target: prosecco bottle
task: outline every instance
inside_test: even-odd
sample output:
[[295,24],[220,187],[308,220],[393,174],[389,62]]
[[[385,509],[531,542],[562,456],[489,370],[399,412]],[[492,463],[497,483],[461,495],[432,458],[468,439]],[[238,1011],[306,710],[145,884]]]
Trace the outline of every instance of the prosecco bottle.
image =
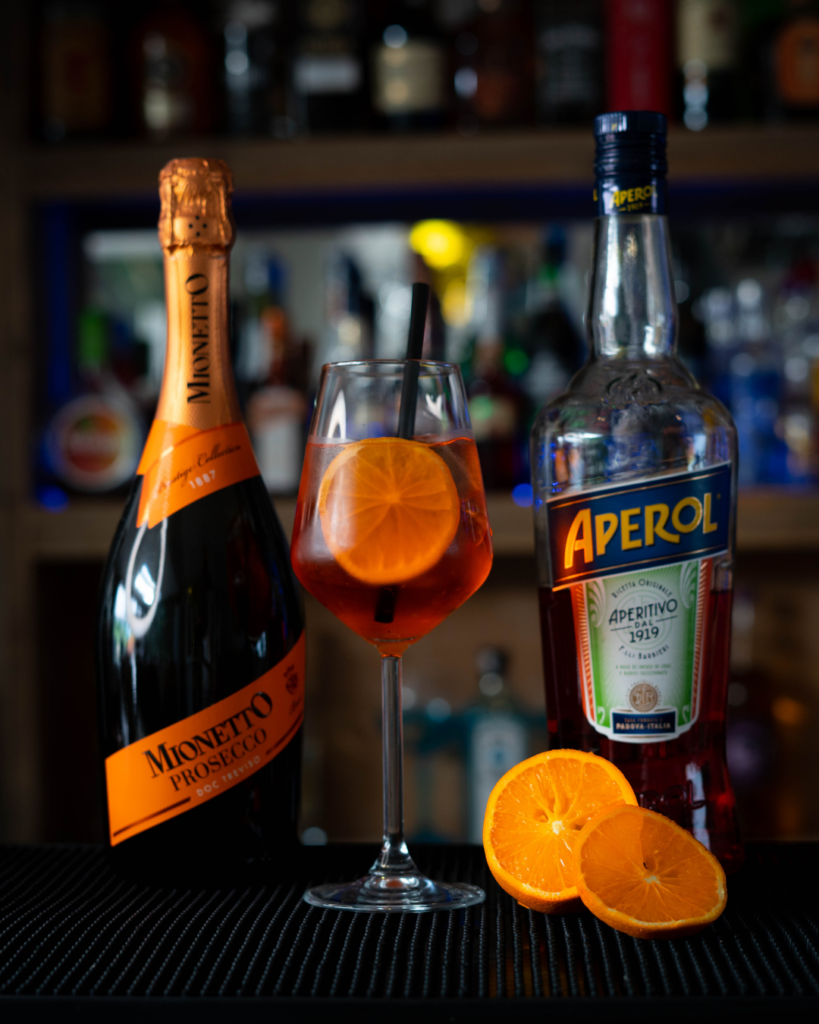
[[156,414],[104,572],[96,652],[108,836],[113,864],[126,873],[163,878],[212,876],[264,858],[286,859],[297,846],[304,669],[303,613],[286,541],[259,472],[238,405],[229,357],[228,316],[228,259],[235,232],[231,213],[232,175],[227,165],[213,159],[172,160],[161,172],[159,234],[164,254],[168,323],[166,366]]

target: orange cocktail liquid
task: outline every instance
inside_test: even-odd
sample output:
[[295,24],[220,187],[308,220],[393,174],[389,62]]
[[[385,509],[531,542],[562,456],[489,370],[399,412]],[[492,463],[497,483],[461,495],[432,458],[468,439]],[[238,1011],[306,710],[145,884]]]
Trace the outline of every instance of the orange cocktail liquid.
[[[399,655],[410,645],[429,632],[479,588],[488,574],[492,560],[491,532],[489,528],[479,463],[474,441],[470,438],[460,437],[451,440],[427,443],[446,462],[457,488],[460,514],[458,528],[453,540],[437,563],[420,575],[393,586],[368,584],[348,574],[333,557],[326,543],[318,511],[318,497],[321,480],[328,467],[344,446],[344,442],[328,443],[308,442],[298,499],[291,549],[292,562],[296,575],[305,588],[337,617],[363,638],[376,645],[382,654]],[[385,589],[391,591],[386,601],[392,612],[392,622],[377,622],[377,609],[385,604]]]

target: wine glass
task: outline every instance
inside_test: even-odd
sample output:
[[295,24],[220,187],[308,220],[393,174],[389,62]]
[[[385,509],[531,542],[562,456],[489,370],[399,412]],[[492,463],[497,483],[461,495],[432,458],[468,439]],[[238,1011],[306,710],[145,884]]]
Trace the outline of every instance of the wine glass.
[[308,890],[303,898],[314,906],[362,911],[422,911],[460,908],[481,902],[486,896],[476,885],[435,883],[421,874],[411,858],[403,835],[403,750],[401,700],[401,656],[408,647],[430,631],[480,587],[492,566],[492,546],[479,461],[469,422],[465,391],[457,365],[419,360],[369,360],[324,365],[309,433],[297,504],[291,551],[295,573],[305,588],[345,624],[376,647],[382,656],[382,685],[384,838],[381,852],[368,875],[354,882],[322,885]]

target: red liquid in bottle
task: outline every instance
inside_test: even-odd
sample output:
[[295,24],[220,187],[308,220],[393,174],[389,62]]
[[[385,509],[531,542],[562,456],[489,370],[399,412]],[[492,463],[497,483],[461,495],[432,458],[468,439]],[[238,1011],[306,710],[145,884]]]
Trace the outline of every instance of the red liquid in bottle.
[[729,873],[742,864],[743,852],[725,754],[726,693],[728,678],[732,591],[711,591],[705,616],[706,630],[701,698],[698,719],[690,729],[674,740],[652,743],[626,743],[610,739],[593,728],[583,711],[578,670],[578,655],[570,588],[554,591],[542,586],[539,593],[549,747],[587,750],[610,760],[626,775],[642,806],[663,814],[690,831],[715,854]]

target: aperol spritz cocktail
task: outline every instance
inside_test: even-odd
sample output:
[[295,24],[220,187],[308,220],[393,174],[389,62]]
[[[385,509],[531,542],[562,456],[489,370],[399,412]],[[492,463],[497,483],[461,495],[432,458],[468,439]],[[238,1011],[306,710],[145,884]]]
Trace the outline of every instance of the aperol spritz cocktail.
[[[463,603],[484,582],[492,562],[492,546],[475,441],[467,435],[445,440],[382,438],[357,441],[308,442],[293,534],[292,559],[296,574],[306,589],[351,629],[385,654],[399,655]],[[323,480],[328,481],[323,509],[319,497]]]
[[[318,886],[304,895],[312,905],[357,910],[427,910],[468,906],[485,898],[474,885],[434,883],[420,873],[409,855],[403,835],[403,792],[400,676],[402,653],[464,602],[484,582],[492,563],[492,545],[479,462],[469,422],[459,368],[445,363],[377,360],[325,365],[309,435],[297,505],[291,552],[295,573],[306,589],[350,628],[377,648],[382,656],[384,794],[384,838],[381,854],[368,875],[352,883]],[[403,385],[407,366],[418,382],[408,389]],[[413,403],[408,421],[406,402]]]

